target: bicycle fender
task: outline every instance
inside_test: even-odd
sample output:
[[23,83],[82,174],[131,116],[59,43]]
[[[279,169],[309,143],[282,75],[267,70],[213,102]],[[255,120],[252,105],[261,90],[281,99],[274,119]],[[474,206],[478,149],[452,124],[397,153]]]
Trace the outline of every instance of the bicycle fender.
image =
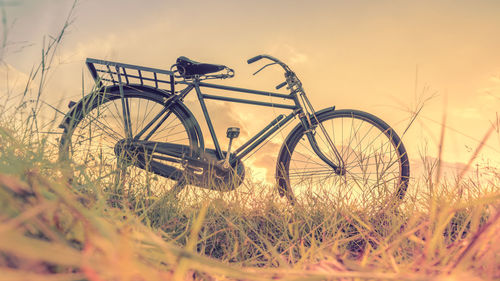
[[[303,130],[302,124],[298,124],[292,129],[286,138],[285,141],[281,147],[278,155],[275,175],[278,186],[278,191],[280,196],[282,197],[286,195],[288,191],[287,189],[288,187],[282,174],[283,169],[282,165],[285,156],[288,151],[292,137],[297,134],[301,130]],[[329,107],[315,112],[315,116],[319,117],[321,115],[335,110],[335,106]],[[316,118],[310,118],[313,125],[317,124]]]
[[[70,109],[63,118],[63,119],[58,127],[66,130],[70,128],[72,123],[84,116],[81,113],[86,107],[97,99],[105,99],[108,94],[120,94],[119,85],[113,85],[111,86],[106,86],[97,91],[90,93],[85,96],[78,102],[69,102]],[[194,115],[182,101],[176,100],[175,102],[188,117],[196,132],[200,149],[204,150],[204,140],[200,126]],[[138,84],[140,85],[129,85],[126,87],[139,91],[154,93],[163,96],[167,99],[173,95],[166,91],[148,86]]]

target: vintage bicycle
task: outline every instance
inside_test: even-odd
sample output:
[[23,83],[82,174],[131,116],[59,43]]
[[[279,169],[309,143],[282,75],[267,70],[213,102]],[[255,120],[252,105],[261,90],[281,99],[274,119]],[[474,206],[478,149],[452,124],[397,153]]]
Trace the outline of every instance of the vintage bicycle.
[[[180,56],[170,70],[166,70],[88,58],[86,63],[95,82],[95,89],[77,102],[70,102],[68,111],[61,124],[64,131],[60,141],[60,157],[76,165],[84,166],[100,177],[104,177],[116,169],[135,169],[161,176],[174,182],[171,190],[176,194],[188,185],[223,191],[233,190],[241,184],[245,175],[245,167],[242,160],[289,124],[297,123],[289,132],[277,156],[275,175],[276,183],[280,196],[284,196],[294,202],[303,194],[338,196],[345,198],[372,199],[387,196],[397,199],[403,198],[408,186],[410,171],[408,156],[401,140],[391,127],[379,118],[362,111],[329,107],[315,112],[298,77],[285,63],[269,55],[259,55],[248,60],[249,64],[262,60],[268,60],[255,74],[268,67],[276,65],[283,69],[285,81],[277,86],[277,90],[286,86],[288,93],[254,90],[205,82],[211,79],[225,79],[234,77],[234,70],[224,65],[197,62]],[[232,103],[240,103],[275,109],[288,110],[289,114],[279,114],[258,132],[235,150],[232,146],[233,140],[239,136],[239,127],[227,128],[228,149],[222,149],[205,100],[217,100]],[[199,123],[184,101],[187,95],[193,92],[197,96],[214,148],[205,147],[205,141]],[[276,99],[280,102],[238,98],[221,94],[226,91]],[[211,89],[219,91],[217,95],[206,93]]]

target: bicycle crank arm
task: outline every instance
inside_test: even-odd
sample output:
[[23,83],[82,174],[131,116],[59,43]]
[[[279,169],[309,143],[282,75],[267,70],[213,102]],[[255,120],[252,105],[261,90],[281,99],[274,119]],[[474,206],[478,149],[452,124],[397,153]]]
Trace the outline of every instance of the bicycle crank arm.
[[[319,148],[315,138],[311,131],[306,134],[313,150],[321,160],[322,160],[334,170],[335,174],[340,175],[345,175],[346,172],[345,167],[341,167],[335,164],[326,156],[324,154]],[[336,159],[340,162],[342,162],[341,159]]]

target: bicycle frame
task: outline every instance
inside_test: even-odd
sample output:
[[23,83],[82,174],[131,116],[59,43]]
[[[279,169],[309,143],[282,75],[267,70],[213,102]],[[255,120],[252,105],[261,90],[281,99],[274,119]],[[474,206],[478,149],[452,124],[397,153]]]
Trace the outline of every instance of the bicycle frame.
[[[271,92],[248,89],[202,82],[198,79],[194,79],[192,82],[188,81],[178,81],[177,84],[184,84],[188,86],[184,89],[167,103],[164,111],[158,114],[143,130],[140,135],[159,119],[168,108],[177,100],[183,100],[185,96],[195,89],[205,119],[214,144],[217,158],[221,160],[225,157],[220,145],[206,105],[204,100],[217,100],[276,108],[288,109],[293,111],[287,115],[280,115],[274,119],[264,128],[233,152],[235,156],[230,160],[231,164],[241,159],[261,144],[273,134],[289,122],[298,114],[301,123],[307,131],[307,135],[313,149],[317,155],[337,172],[338,166],[329,160],[319,149],[313,134],[310,121],[304,112],[301,104],[295,92],[292,91],[289,95]],[[293,101],[293,105],[282,103],[274,103],[234,98],[221,95],[212,95],[203,93],[201,88],[209,88],[235,92],[239,92],[256,95],[275,97]]]
[[[312,108],[305,94],[301,89],[293,88],[290,94],[283,94],[208,83],[204,82],[198,76],[190,80],[175,81],[175,74],[171,71],[87,58],[87,65],[98,86],[103,86],[102,82],[111,82],[119,87],[124,116],[125,132],[128,138],[137,140],[145,134],[156,121],[160,120],[144,139],[148,140],[167,118],[170,114],[168,108],[176,102],[182,102],[185,96],[195,89],[205,119],[214,144],[217,159],[222,160],[225,156],[221,148],[204,100],[217,100],[277,108],[288,109],[292,112],[286,116],[282,114],[278,116],[259,132],[240,147],[233,152],[235,156],[230,160],[232,164],[241,159],[261,144],[274,133],[287,124],[292,119],[298,115],[313,150],[324,162],[333,168],[336,173],[341,173],[338,166],[334,163],[320,151],[313,133],[315,127],[311,121],[311,117],[316,119],[315,112],[308,113],[300,99]],[[130,81],[134,79],[142,85],[147,82],[152,83],[152,87],[159,89],[159,84],[170,86],[169,91],[172,95],[165,102],[165,108],[152,119],[136,136],[132,136],[129,112],[129,105],[123,94],[123,84],[131,85]],[[293,101],[293,104],[265,102],[227,97],[222,95],[213,95],[202,93],[201,88],[209,88],[235,92],[239,92],[256,95],[275,97]],[[174,84],[183,84],[188,86],[176,94]],[[153,74],[153,78],[145,77],[141,72],[148,72]],[[137,70],[137,75],[127,73],[126,69]],[[110,78],[99,77],[98,73],[108,74]],[[97,69],[96,64],[105,68]],[[320,130],[325,130],[320,123]],[[160,75],[168,77],[161,79]],[[331,147],[336,150],[332,142]],[[343,161],[338,157],[339,162]]]

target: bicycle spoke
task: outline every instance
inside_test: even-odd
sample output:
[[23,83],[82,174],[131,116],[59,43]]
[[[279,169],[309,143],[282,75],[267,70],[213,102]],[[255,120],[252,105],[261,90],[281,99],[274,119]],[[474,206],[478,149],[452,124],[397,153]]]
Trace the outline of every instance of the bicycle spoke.
[[[124,109],[123,105],[128,106],[128,118],[130,122],[130,128],[129,133],[136,134],[143,130],[160,113],[165,111],[148,131],[151,142],[166,142],[185,145],[191,147],[195,134],[188,126],[187,119],[184,114],[171,109],[164,111],[163,96],[153,99],[141,94],[134,94],[135,96],[127,96],[122,100],[119,95],[109,95],[101,101],[93,100],[88,104],[88,109],[82,112],[83,117],[75,122],[73,127],[61,141],[65,145],[60,145],[70,151],[62,154],[68,155],[76,167],[84,167],[86,180],[93,180],[108,175],[110,181],[118,179],[117,177],[126,176],[127,187],[133,187],[135,182],[142,186],[147,182],[149,187],[152,177],[144,170],[133,164],[137,157],[143,157],[146,164],[153,155],[128,151],[115,148],[118,143],[128,138],[126,135]],[[168,178],[155,179],[160,189],[164,186],[173,186]],[[155,160],[156,162],[181,167],[181,163],[164,159]],[[118,183],[123,184],[126,178],[122,178]],[[81,175],[77,171],[76,176]],[[122,154],[117,154],[120,150]]]
[[[347,198],[360,202],[366,202],[388,193],[395,192],[400,186],[401,178],[401,156],[398,151],[398,144],[392,141],[392,132],[371,121],[369,117],[358,117],[354,112],[345,110],[346,114],[331,113],[332,118],[321,121],[344,162],[345,175],[338,175],[315,154],[305,136],[296,138],[296,144],[291,152],[292,156],[289,161],[287,175],[290,186],[294,191],[295,196],[299,198],[306,194],[326,194],[331,193],[340,198]],[[335,163],[336,156],[325,136],[323,131],[316,130],[315,136],[320,150]]]

